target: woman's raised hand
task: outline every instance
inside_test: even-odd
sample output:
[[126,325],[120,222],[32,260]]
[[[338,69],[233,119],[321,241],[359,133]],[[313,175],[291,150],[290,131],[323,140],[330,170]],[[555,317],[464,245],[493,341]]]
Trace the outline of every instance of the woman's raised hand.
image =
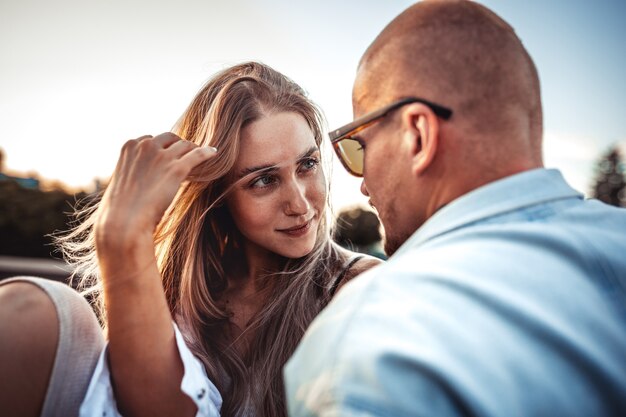
[[112,244],[122,248],[125,244],[133,244],[129,240],[145,237],[152,239],[153,232],[175,196],[182,183],[188,176],[193,168],[216,155],[216,149],[208,147],[200,147],[191,142],[184,140],[172,133],[164,133],[155,137],[145,136],[129,141],[123,146],[115,171],[102,199],[96,224],[96,242],[98,246],[108,246]]
[[123,415],[195,415],[195,404],[180,389],[183,373],[183,365],[176,345],[171,313],[164,292],[155,256],[154,231],[183,182],[194,168],[215,155],[215,149],[198,146],[171,133],[165,133],[155,137],[145,136],[127,142],[123,148],[111,181],[98,208],[96,222],[94,226],[96,249],[106,303],[109,344],[109,360],[117,404]]

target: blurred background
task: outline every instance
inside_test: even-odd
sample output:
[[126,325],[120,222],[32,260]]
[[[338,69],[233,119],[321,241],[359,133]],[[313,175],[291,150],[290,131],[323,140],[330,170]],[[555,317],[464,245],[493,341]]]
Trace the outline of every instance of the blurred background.
[[[413,1],[337,1],[253,0],[154,2],[150,1],[0,0],[0,272],[0,278],[26,265],[56,266],[62,275],[67,273],[59,264],[47,262],[55,256],[47,234],[67,228],[68,215],[77,198],[88,197],[105,186],[123,143],[130,138],[169,131],[205,80],[220,69],[246,60],[259,60],[280,70],[304,87],[325,112],[330,128],[352,121],[351,88],[359,57],[383,27]],[[626,24],[626,0],[550,0],[504,1],[480,0],[512,25],[539,68],[544,108],[544,150],[546,166],[560,168],[569,182],[589,197],[597,197],[615,205],[624,205],[624,156],[626,152]],[[357,229],[352,236],[375,236],[361,231],[373,223],[353,210],[366,206],[357,179],[349,177],[335,160],[332,168],[333,205],[338,216],[344,214],[339,227]]]

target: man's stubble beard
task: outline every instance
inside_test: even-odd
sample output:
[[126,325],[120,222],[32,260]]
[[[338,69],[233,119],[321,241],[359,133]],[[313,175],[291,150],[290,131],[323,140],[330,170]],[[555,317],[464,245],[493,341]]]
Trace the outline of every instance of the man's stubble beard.
[[384,250],[385,254],[390,257],[408,240],[412,233],[407,233],[399,235],[386,234],[383,242]]
[[[388,221],[384,222],[381,216],[381,222],[383,226],[384,232],[383,246],[385,254],[388,256],[392,256],[411,236],[416,230],[404,230],[390,226]],[[397,213],[394,205],[392,204],[388,207],[388,211],[386,215],[386,219],[397,219]],[[384,224],[387,223],[389,227]]]

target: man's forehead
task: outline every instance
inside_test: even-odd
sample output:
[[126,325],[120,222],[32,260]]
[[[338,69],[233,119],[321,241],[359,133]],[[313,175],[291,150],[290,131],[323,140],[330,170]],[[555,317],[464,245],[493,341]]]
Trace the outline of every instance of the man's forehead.
[[352,101],[354,117],[359,117],[369,112],[376,110],[381,107],[388,104],[399,97],[398,90],[399,83],[389,77],[379,75],[370,71],[358,71],[353,88]]
[[360,65],[356,76],[352,94],[352,101],[354,116],[356,117],[371,110],[380,94],[376,85],[373,79],[373,74],[367,69],[365,65]]
[[365,112],[363,109],[367,107],[366,105],[368,97],[367,90],[360,91],[355,89],[353,91],[352,103],[354,116],[357,117],[357,114]]

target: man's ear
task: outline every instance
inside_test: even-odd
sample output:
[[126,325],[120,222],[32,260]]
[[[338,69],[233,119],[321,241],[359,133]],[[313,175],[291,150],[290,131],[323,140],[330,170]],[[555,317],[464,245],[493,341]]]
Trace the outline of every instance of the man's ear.
[[402,122],[406,137],[409,143],[412,160],[411,167],[412,173],[417,176],[421,175],[431,164],[435,157],[437,151],[439,138],[439,121],[433,111],[426,105],[420,103],[416,103],[406,107],[402,114]]

